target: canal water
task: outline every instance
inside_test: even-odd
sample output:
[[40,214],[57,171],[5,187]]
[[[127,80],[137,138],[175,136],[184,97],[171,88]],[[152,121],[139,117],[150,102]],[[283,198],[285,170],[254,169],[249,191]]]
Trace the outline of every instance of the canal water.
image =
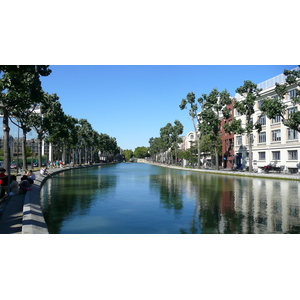
[[247,234],[278,233],[300,233],[300,193],[299,182],[295,181],[237,177],[170,169],[141,163],[122,163],[115,165],[78,169],[60,173],[47,180],[41,191],[41,204],[49,233],[59,234],[200,234],[243,233]]

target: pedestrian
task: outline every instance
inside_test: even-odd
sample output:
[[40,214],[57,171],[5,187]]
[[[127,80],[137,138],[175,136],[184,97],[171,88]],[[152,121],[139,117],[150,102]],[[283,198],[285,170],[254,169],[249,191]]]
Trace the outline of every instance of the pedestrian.
[[0,199],[2,199],[5,194],[5,187],[7,187],[7,175],[5,175],[6,169],[5,169],[2,167],[0,167],[0,184],[1,188],[0,195]]
[[30,190],[31,190],[31,185],[29,181],[27,176],[25,175],[23,175],[21,179],[21,181],[19,185],[20,189],[21,194],[22,193],[25,193]]
[[32,170],[29,170],[29,172],[27,174],[28,179],[31,179],[32,180],[31,184],[33,184],[35,179],[36,179],[36,177],[35,172],[34,174]]
[[11,175],[10,179],[11,179],[10,187],[10,191],[9,196],[11,196],[19,194],[19,185],[17,181],[17,179],[15,175]]

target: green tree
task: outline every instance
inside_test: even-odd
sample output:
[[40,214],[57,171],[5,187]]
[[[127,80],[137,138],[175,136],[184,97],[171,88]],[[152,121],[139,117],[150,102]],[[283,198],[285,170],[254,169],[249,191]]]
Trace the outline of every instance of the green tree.
[[194,145],[189,148],[189,149],[181,151],[178,154],[178,158],[187,160],[188,161],[194,166],[194,165],[197,161],[197,153],[198,153],[197,149],[197,145]]
[[175,160],[177,163],[178,149],[178,144],[182,142],[182,140],[179,136],[183,133],[183,126],[180,121],[176,120],[174,122],[174,127],[171,123],[167,123],[165,127],[160,128],[161,147],[161,151],[165,153],[169,150],[170,150],[171,157],[170,157],[172,164],[173,162],[173,156],[172,152],[174,152]]
[[[273,119],[277,116],[280,116],[282,121],[284,125],[300,133],[300,112],[296,111],[291,114],[287,114],[286,111],[288,107],[285,100],[285,96],[288,92],[288,89],[292,86],[300,86],[300,70],[284,70],[283,74],[287,76],[287,77],[285,82],[281,84],[277,83],[275,85],[275,92],[277,96],[273,97],[268,97],[262,100],[261,108],[262,114],[266,115],[269,119]],[[296,94],[292,98],[292,104],[296,105],[300,104],[300,91],[296,88]]]
[[117,144],[116,138],[115,138],[103,133],[100,133],[98,137],[99,149],[99,153],[100,151],[101,155],[106,157],[106,161],[110,159],[108,158],[116,155],[121,152]]
[[226,119],[231,118],[230,111],[227,107],[232,101],[229,93],[225,90],[220,93],[215,87],[208,95],[204,94],[199,98],[199,102],[202,106],[202,110],[199,115],[201,119],[199,126],[199,131],[204,135],[210,135],[212,143],[212,148],[214,151],[215,160],[216,164],[216,168],[219,169],[219,150],[218,152],[220,138],[221,122],[221,117]]
[[210,133],[208,134],[202,134],[201,139],[201,147],[200,149],[201,153],[207,154],[213,156],[212,154],[216,153],[215,152],[215,147],[217,147],[218,156],[222,154],[222,142],[221,137],[220,135],[216,137],[216,136]]
[[147,147],[143,146],[141,147],[139,147],[135,148],[134,153],[133,152],[134,157],[139,158],[144,158],[149,156],[148,150]]
[[[49,134],[44,140],[51,145],[53,149],[56,149],[56,159],[59,159],[66,163],[66,152],[68,147],[71,152],[70,148],[74,149],[78,141],[76,133],[75,126],[78,122],[78,120],[69,115],[65,115],[63,111],[61,111],[61,120],[52,125],[55,125]],[[54,151],[49,154],[49,160],[53,162],[54,161],[53,157]]]
[[124,157],[126,162],[130,161],[130,160],[133,156],[133,151],[129,149],[125,150],[122,152],[122,153]]
[[35,111],[30,115],[29,124],[37,132],[38,138],[38,155],[39,167],[41,167],[42,161],[42,142],[47,136],[51,136],[60,126],[58,125],[64,122],[64,114],[61,105],[59,101],[59,97],[55,94],[51,95],[47,93],[44,93],[43,99],[40,105],[40,111]]
[[178,158],[178,147],[179,143],[182,143],[182,138],[179,136],[183,133],[184,127],[180,121],[179,120],[175,120],[174,123],[172,135],[172,148],[174,149],[175,155],[175,160],[177,164]]
[[196,98],[194,93],[190,92],[189,94],[188,92],[186,99],[182,99],[181,103],[179,106],[181,110],[185,109],[189,109],[189,114],[191,118],[193,125],[196,137],[197,145],[198,145],[197,164],[198,168],[200,168],[200,160],[201,156],[200,148],[201,144],[200,140],[201,136],[201,132],[198,129],[200,123],[200,119],[198,111],[198,106],[196,102]]
[[159,137],[153,138],[153,137],[149,139],[149,143],[150,145],[149,149],[149,153],[152,158],[153,161],[156,162],[157,162],[157,155],[161,153],[162,145],[162,139]]
[[163,156],[163,162],[165,162],[168,160],[167,153],[167,152],[170,148],[172,144],[172,138],[173,128],[171,123],[167,123],[165,127],[160,128],[160,132],[161,144],[160,143],[161,148],[162,149],[160,149]]
[[240,135],[246,134],[248,140],[249,146],[249,171],[252,172],[252,143],[253,145],[252,137],[252,133],[254,129],[262,130],[258,123],[254,124],[253,121],[254,108],[256,100],[259,96],[260,89],[258,89],[256,84],[248,80],[246,80],[243,85],[236,89],[236,93],[237,93],[243,97],[242,99],[234,102],[234,107],[240,115],[245,116],[245,124],[242,124],[241,119],[237,120],[233,120],[230,124],[226,123],[224,126],[224,130],[227,132],[232,132],[236,134],[242,134]]
[[[23,110],[30,109],[32,105],[35,105],[37,100],[40,96],[41,90],[41,83],[38,76],[46,76],[50,75],[51,71],[47,65],[40,66],[36,65],[37,66],[30,65],[24,66],[2,65],[0,67],[0,74],[2,74],[0,81],[0,107],[3,113],[4,148],[4,156],[5,166],[10,174],[10,168],[9,168],[11,160],[10,154],[9,137],[10,128],[9,127],[9,117],[13,115],[13,113],[22,112]],[[23,149],[23,155],[25,155],[25,149]]]
[[78,129],[79,137],[79,142],[78,146],[79,152],[79,164],[80,164],[83,162],[81,161],[82,157],[82,150],[84,153],[84,160],[86,164],[88,159],[87,156],[88,148],[91,146],[93,141],[92,142],[93,132],[92,125],[86,120],[88,119],[81,119],[78,121],[79,127],[79,131]]

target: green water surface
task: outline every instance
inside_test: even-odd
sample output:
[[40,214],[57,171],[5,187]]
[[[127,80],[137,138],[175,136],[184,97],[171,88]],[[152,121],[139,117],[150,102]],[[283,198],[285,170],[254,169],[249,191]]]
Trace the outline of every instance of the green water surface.
[[72,170],[57,174],[46,182],[41,191],[41,203],[46,222],[50,233],[75,234],[175,234],[204,233],[208,234],[225,233],[300,233],[300,212],[299,208],[300,198],[299,182],[254,178],[245,178],[217,175],[170,169],[141,163],[135,163],[129,164],[121,164]]

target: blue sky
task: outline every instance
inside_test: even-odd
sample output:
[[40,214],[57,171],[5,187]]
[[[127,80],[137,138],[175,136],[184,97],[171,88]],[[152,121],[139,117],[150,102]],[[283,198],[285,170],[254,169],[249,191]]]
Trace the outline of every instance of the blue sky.
[[245,80],[250,80],[255,83],[259,83],[282,73],[285,68],[290,69],[297,65],[50,65],[52,72],[50,76],[42,78],[42,85],[45,92],[58,94],[65,113],[74,117],[87,119],[95,130],[101,133],[105,133],[116,138],[119,146],[123,149],[134,149],[140,146],[149,146],[148,140],[152,137],[159,137],[160,128],[169,123],[173,123],[177,118],[184,126],[184,135],[193,130],[192,123],[188,116],[188,110],[179,110],[179,105],[182,99],[186,97],[188,92],[195,92],[197,99],[204,93],[209,93],[215,87],[220,91],[227,89],[231,96],[235,96],[235,89],[242,85]]

